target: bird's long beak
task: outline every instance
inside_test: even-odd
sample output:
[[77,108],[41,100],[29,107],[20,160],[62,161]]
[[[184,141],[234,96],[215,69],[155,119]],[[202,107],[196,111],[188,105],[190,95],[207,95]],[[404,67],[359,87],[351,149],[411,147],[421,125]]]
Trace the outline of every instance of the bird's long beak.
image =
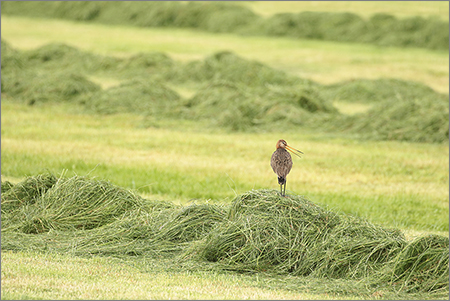
[[303,152],[287,145],[286,144],[286,148],[292,153],[296,155],[301,158],[300,154],[303,154]]

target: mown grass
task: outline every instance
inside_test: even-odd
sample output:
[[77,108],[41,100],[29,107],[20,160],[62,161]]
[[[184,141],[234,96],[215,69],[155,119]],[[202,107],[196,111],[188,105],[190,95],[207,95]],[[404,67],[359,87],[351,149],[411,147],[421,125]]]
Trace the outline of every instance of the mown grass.
[[327,40],[347,42],[371,43],[382,46],[418,47],[434,49],[448,49],[448,23],[435,17],[425,18],[418,16],[410,17],[398,20],[395,16],[384,13],[375,14],[366,20],[357,14],[346,12],[327,11],[323,12],[311,11],[303,11],[299,13],[279,13],[264,19],[248,8],[228,3],[205,2],[199,3],[194,1],[186,3],[172,2],[167,3],[161,2],[138,3],[120,2],[113,5],[107,2],[88,3],[84,2],[58,2],[14,3],[8,2],[2,3],[2,12],[6,14],[48,18],[57,18],[89,22],[94,22],[117,25],[118,24],[142,27],[173,27],[190,28],[217,33],[234,33],[254,35],[285,36],[296,38]]
[[176,60],[187,61],[202,59],[206,56],[225,49],[232,51],[245,58],[262,62],[276,69],[282,70],[294,75],[313,80],[323,84],[330,84],[358,78],[376,79],[386,77],[422,82],[440,92],[448,93],[448,53],[444,51],[433,51],[422,49],[408,49],[391,47],[385,48],[370,45],[337,43],[323,41],[297,40],[279,37],[243,37],[230,34],[215,34],[182,29],[138,28],[123,26],[110,26],[98,24],[87,24],[68,21],[2,16],[2,38],[15,47],[22,49],[32,49],[53,42],[60,42],[85,50],[105,55],[128,56],[142,52],[158,51],[166,53]]
[[337,210],[366,217],[370,220],[389,225],[418,230],[448,230],[448,145],[442,145],[389,142],[356,142],[346,138],[332,138],[324,134],[309,132],[261,133],[257,134],[231,133],[218,130],[203,130],[199,125],[189,124],[197,131],[188,131],[184,126],[139,128],[140,118],[133,115],[94,116],[68,113],[61,109],[46,105],[31,108],[2,101],[2,175],[19,178],[48,170],[58,175],[66,169],[69,175],[86,174],[108,179],[120,186],[133,189],[156,198],[161,198],[186,204],[193,199],[221,201],[251,189],[277,187],[275,176],[269,168],[270,155],[274,148],[273,143],[282,136],[293,145],[305,152],[305,157],[294,162],[294,167],[288,179],[287,190],[309,196],[318,202],[326,204]]
[[[363,139],[400,140],[415,142],[448,142],[448,94],[441,94],[422,84],[393,79],[369,80],[360,80],[325,86],[293,76],[255,61],[246,60],[228,51],[218,52],[200,61],[194,61],[182,64],[161,53],[141,54],[125,59],[94,55],[63,44],[49,44],[35,50],[23,52],[14,49],[2,40],[2,68],[3,79],[1,88],[4,95],[32,105],[38,102],[76,102],[89,113],[110,114],[127,112],[145,115],[149,124],[153,123],[153,119],[172,118],[208,121],[210,126],[226,128],[232,131],[259,131],[277,128],[299,127],[319,128],[324,131],[352,133]],[[367,112],[351,116],[340,114],[330,102],[340,100],[375,104]],[[91,74],[104,73],[128,81],[105,90],[86,79],[85,73]],[[192,97],[184,98],[167,86],[168,81],[172,87],[189,83],[198,87]]]
[[351,12],[362,16],[369,17],[375,13],[386,13],[394,15],[398,17],[420,16],[429,17],[438,17],[444,20],[448,20],[449,16],[449,7],[448,3],[441,1],[430,1],[426,3],[415,1],[391,1],[387,2],[375,1],[366,2],[356,1],[339,2],[331,1],[276,1],[242,1],[244,2],[234,2],[249,7],[256,13],[265,16],[272,15],[278,13],[292,13],[304,11],[316,11]]
[[[381,227],[361,219],[331,211],[310,201],[304,197],[292,194],[282,198],[275,189],[252,190],[236,197],[227,205],[204,204],[184,206],[177,206],[169,202],[144,199],[130,191],[101,180],[95,180],[80,176],[58,178],[49,174],[41,174],[12,186],[2,182],[2,250],[8,250],[68,254],[91,258],[96,255],[116,257],[136,267],[141,272],[191,272],[210,271],[248,273],[265,277],[278,287],[283,287],[287,279],[292,286],[288,288],[295,292],[311,291],[336,294],[344,290],[347,295],[365,298],[372,296],[420,298],[425,295],[443,297],[448,290],[448,236],[426,235],[408,241],[400,230]],[[326,279],[318,285],[313,280]],[[265,284],[266,289],[273,286]],[[354,286],[350,291],[348,285]]]
[[[165,119],[147,119],[133,114],[99,115],[84,115],[80,109],[69,104],[39,104],[30,106],[14,103],[2,95],[2,154],[2,179],[16,183],[28,176],[50,171],[57,175],[89,175],[135,191],[149,199],[165,200],[184,205],[192,203],[227,204],[236,196],[252,189],[279,188],[268,163],[276,141],[282,138],[306,153],[302,159],[294,161],[294,167],[288,178],[288,194],[306,196],[315,203],[328,205],[332,210],[358,216],[385,227],[397,227],[406,232],[408,239],[430,233],[448,236],[448,145],[399,142],[355,141],[348,137],[305,130],[283,129],[269,133],[233,133],[210,127],[208,123]],[[240,37],[227,34],[215,35],[185,30],[143,29],[2,16],[2,36],[15,47],[30,49],[51,42],[62,42],[97,53],[129,57],[139,52],[162,51],[174,58],[186,61],[201,59],[214,52],[229,49],[246,58],[257,59],[275,68],[325,83],[333,83],[352,78],[394,77],[421,81],[442,92],[448,93],[448,53],[418,49],[379,48],[365,45],[293,40],[284,38]],[[121,299],[209,299],[404,299],[409,298],[426,299],[443,297],[425,293],[397,295],[381,287],[371,295],[361,295],[363,282],[267,275],[260,273],[249,275],[187,270],[164,261],[129,257],[127,261],[95,257],[88,259],[57,254],[15,253],[2,251],[2,299],[76,299]],[[104,88],[116,86],[121,82],[104,74],[90,74],[89,78]],[[366,105],[347,106],[338,102],[337,107],[345,113],[353,114],[367,109]],[[198,87],[171,85],[182,96],[190,97]]]
[[275,284],[272,288],[267,288],[265,284],[269,278],[216,272],[166,271],[156,261],[142,260],[139,265],[148,267],[145,273],[133,263],[127,264],[117,259],[100,257],[89,258],[73,257],[68,255],[27,252],[14,252],[2,251],[1,257],[2,261],[1,294],[4,300],[43,299],[51,300],[60,299],[118,299],[149,300],[188,299],[192,300],[201,299],[232,299],[236,300],[245,299],[262,299],[266,300],[289,299],[317,299],[321,300],[334,299],[358,299],[357,295],[353,296],[338,294],[298,292],[282,289]]

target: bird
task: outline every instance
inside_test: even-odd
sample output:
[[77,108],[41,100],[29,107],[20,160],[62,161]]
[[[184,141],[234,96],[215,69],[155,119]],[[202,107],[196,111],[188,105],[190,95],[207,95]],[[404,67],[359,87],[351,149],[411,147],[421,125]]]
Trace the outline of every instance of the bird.
[[[280,184],[280,190],[281,196],[285,197],[286,183],[286,178],[289,173],[291,169],[293,164],[292,162],[292,158],[290,154],[287,150],[291,152],[301,158],[300,154],[303,154],[303,152],[292,147],[288,145],[286,141],[280,138],[276,144],[276,151],[272,154],[271,161],[271,166],[274,172],[278,177],[278,184]],[[283,184],[284,186],[284,192],[283,189]]]

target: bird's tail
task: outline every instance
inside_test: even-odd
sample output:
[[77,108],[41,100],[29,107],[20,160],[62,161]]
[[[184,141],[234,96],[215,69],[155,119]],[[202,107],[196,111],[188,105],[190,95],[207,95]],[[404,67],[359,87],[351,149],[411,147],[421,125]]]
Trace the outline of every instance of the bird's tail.
[[286,183],[286,178],[284,177],[278,177],[278,184],[282,185]]

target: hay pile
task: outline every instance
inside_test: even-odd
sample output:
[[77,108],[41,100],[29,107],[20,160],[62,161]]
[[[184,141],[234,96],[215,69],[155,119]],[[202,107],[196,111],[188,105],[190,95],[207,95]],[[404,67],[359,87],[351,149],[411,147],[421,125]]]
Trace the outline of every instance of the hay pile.
[[285,36],[297,38],[351,42],[368,43],[383,46],[418,47],[433,49],[448,49],[449,33],[448,22],[433,18],[412,17],[398,19],[391,15],[380,13],[374,15],[367,20],[353,13],[343,12],[308,12],[275,14],[267,19],[257,15],[246,7],[235,3],[203,2],[190,2],[186,3],[157,1],[132,2],[122,1],[115,3],[110,3],[106,1],[90,2],[78,1],[54,1],[12,2],[6,1],[1,3],[2,14],[28,16],[46,18],[59,18],[71,20],[112,24],[123,24],[144,27],[173,27],[192,28],[204,30],[211,32],[231,32],[244,34]]
[[75,177],[67,179],[58,179],[50,174],[44,174],[36,177],[30,177],[14,186],[2,194],[2,211],[8,216],[3,226],[7,229],[11,227],[15,227],[25,234],[34,234],[45,233],[51,230],[72,231],[79,229],[92,229],[108,223],[115,217],[135,208],[142,207],[141,199],[125,190],[121,189],[103,181],[90,181],[82,177]]
[[[404,290],[408,292],[427,291],[440,290],[444,288],[448,289],[449,249],[449,239],[438,235],[427,235],[416,239],[403,248],[401,252],[395,257],[391,261],[383,270],[376,273],[379,277],[378,284],[385,282],[399,290]],[[447,283],[444,282],[447,278]]]
[[36,103],[47,102],[75,102],[79,96],[100,90],[99,86],[88,80],[81,70],[93,70],[99,68],[103,61],[107,61],[110,59],[106,57],[104,59],[90,54],[81,52],[75,48],[67,46],[63,44],[50,44],[34,50],[20,52],[10,47],[7,43],[2,40],[2,67],[1,65],[2,77],[1,81],[2,87],[2,92],[17,101],[23,102],[32,105]]
[[14,185],[7,181],[1,183],[1,196],[2,200],[1,205],[2,209],[6,212],[12,211],[20,208],[26,206],[34,204],[39,197],[43,194],[56,183],[57,179],[56,177],[50,174],[44,174],[34,177],[30,177],[19,183],[20,184]]
[[230,129],[234,131],[245,131],[249,130],[260,122],[265,110],[267,110],[267,106],[260,97],[256,97],[253,91],[247,90],[245,86],[226,81],[216,81],[199,90],[194,96],[189,99],[184,101],[182,109],[182,116],[187,119],[208,120],[211,124]]
[[2,183],[2,231],[5,235],[1,245],[4,250],[35,250],[65,252],[84,256],[92,254],[115,255],[132,255],[154,254],[158,252],[181,250],[181,243],[201,238],[218,222],[222,220],[226,213],[218,206],[193,205],[183,208],[167,202],[146,200],[135,194],[105,181],[98,181],[79,176],[68,178],[57,178],[49,173],[34,177],[30,177],[15,185],[7,182]]
[[86,110],[96,113],[103,114],[126,113],[145,113],[157,116],[167,116],[173,114],[173,109],[179,106],[180,97],[176,92],[165,86],[162,82],[154,80],[132,80],[115,87],[110,88],[104,91],[102,90],[87,94],[82,97],[78,98],[79,103],[83,105]]
[[176,206],[168,202],[146,200],[131,192],[104,181],[100,181],[78,176],[67,178],[45,174],[28,178],[15,185],[2,181],[2,250],[31,250],[49,252],[67,253],[80,256],[104,255],[124,258],[164,258],[174,265],[188,266],[192,269],[201,269],[207,262],[209,268],[228,271],[247,272],[261,272],[271,275],[287,275],[312,279],[334,279],[347,282],[353,280],[366,283],[365,289],[370,292],[381,288],[394,292],[448,294],[449,239],[445,237],[433,235],[420,237],[411,242],[406,241],[400,230],[382,228],[364,220],[329,211],[300,196],[280,197],[275,190],[251,191],[236,197],[230,205],[222,206],[208,204],[183,206]]
[[[23,61],[21,52],[20,52],[15,49],[8,43],[2,39],[1,42],[1,64],[2,76],[4,72],[4,71],[8,70],[16,71],[14,70],[19,70],[24,67],[23,66]],[[2,85],[2,92],[3,90],[3,83]]]
[[214,81],[207,85],[189,99],[183,102],[182,117],[190,119],[207,119],[212,124],[235,131],[249,131],[257,129],[267,129],[288,124],[298,126],[304,126],[312,123],[316,115],[323,114],[328,115],[337,114],[337,110],[328,102],[320,96],[317,87],[307,82],[300,82],[290,87],[266,86],[249,87],[241,84],[228,81]]
[[280,274],[289,274],[299,276],[306,276],[336,278],[358,278],[370,275],[398,253],[406,244],[404,237],[398,230],[387,230],[364,221],[327,211],[302,197],[294,196],[283,198],[273,191],[261,190],[247,193],[236,198],[230,207],[227,220],[212,231],[197,247],[195,253],[205,260],[218,262],[223,269],[241,271],[269,271]]
[[410,99],[422,99],[426,98],[437,99],[441,99],[448,98],[447,95],[442,94],[435,91],[422,83],[390,78],[382,78],[373,80],[363,79],[358,79],[342,82],[321,87],[322,95],[332,101],[340,101],[362,103],[368,103],[372,104],[384,102],[384,101],[393,103]]
[[177,74],[179,68],[180,68],[179,64],[171,59],[170,57],[163,53],[157,52],[150,52],[148,53],[140,53],[120,61],[115,68],[114,72],[116,72],[120,77],[125,79],[136,78],[140,79],[145,78],[149,78],[157,80],[176,80],[178,75]]
[[[2,57],[2,92],[16,101],[20,101],[30,104],[45,102],[69,102],[81,104],[90,112],[104,113],[133,112],[139,113],[147,109],[151,112],[159,113],[164,106],[174,105],[169,103],[162,105],[166,100],[170,102],[180,98],[177,94],[163,85],[160,81],[171,77],[175,63],[168,57],[161,53],[138,54],[130,58],[122,59],[91,54],[63,44],[49,44],[33,50],[20,52],[10,47],[6,42],[2,41],[2,48],[5,53]],[[103,91],[98,85],[87,79],[90,74],[113,76],[119,79],[128,79],[122,86]]]
[[210,2],[189,2],[185,5],[181,5],[178,9],[178,14],[174,19],[172,24],[168,24],[167,26],[185,27],[192,28],[197,28],[213,32],[233,32],[243,27],[245,27],[259,19],[259,17],[246,7],[222,3]]
[[349,132],[355,133],[366,139],[385,140],[392,140],[433,143],[440,143],[448,141],[449,133],[449,108],[448,99],[441,98],[433,99],[411,99],[394,102],[393,103],[385,101],[377,105],[364,114],[344,118],[337,127]]
[[82,75],[75,73],[59,72],[55,73],[51,72],[45,72],[41,73],[23,70],[25,71],[17,73],[13,76],[5,75],[2,79],[2,92],[6,93],[14,99],[18,101],[33,105],[37,103],[42,103],[51,102],[55,103],[60,102],[75,102],[80,96],[94,92],[99,91],[100,87],[87,79]]
[[361,17],[353,13],[343,12],[312,12],[307,11],[298,13],[286,13],[276,14],[269,18],[260,20],[248,31],[255,34],[261,33],[266,35],[285,36],[300,38],[346,42],[352,42],[369,43],[381,46],[416,47],[421,47],[433,49],[447,49],[449,36],[448,23],[434,18],[413,17],[398,19],[391,15],[380,13],[373,15],[369,20],[365,20]]
[[449,112],[448,95],[436,92],[427,86],[416,82],[393,79],[380,79],[376,80],[357,80],[326,86],[321,91],[323,97],[336,101],[341,101],[355,103],[373,104],[372,108],[365,113],[352,116],[339,116],[335,119],[329,119],[320,126],[331,129],[356,134],[359,138],[381,140],[392,140],[433,143],[440,143],[448,141],[449,133]]
[[338,40],[347,42],[352,41],[357,37],[363,35],[366,25],[363,19],[355,14],[351,13],[312,12],[305,11],[297,14],[291,13],[285,13],[275,14],[266,20],[255,25],[262,28],[260,30],[267,35],[284,36],[288,36],[298,38],[302,38],[328,40]]
[[170,77],[171,69],[177,67],[175,62],[165,54],[157,52],[141,53],[135,55],[128,58],[118,58],[93,54],[61,43],[51,43],[32,50],[22,51],[18,51],[14,49],[6,42],[2,40],[2,72],[11,73],[23,71],[24,69],[31,70],[36,70],[40,73],[47,71],[68,72],[86,74],[98,74],[127,79],[133,78],[137,76],[142,77],[146,76],[154,78],[163,74],[170,73],[166,76]]
[[94,72],[100,69],[107,69],[117,64],[120,60],[112,57],[97,55],[83,51],[68,45],[60,43],[51,43],[38,48],[23,52],[23,58],[26,62],[28,68],[33,68],[37,67],[40,68],[62,70],[76,72],[84,71],[85,72]]
[[312,119],[312,115],[321,113],[330,114],[336,114],[337,110],[326,100],[320,94],[318,85],[310,81],[295,77],[255,61],[247,60],[238,56],[231,52],[226,51],[217,53],[208,57],[203,61],[193,61],[182,67],[178,81],[195,81],[203,83],[195,94],[190,98],[185,100],[181,109],[181,117],[191,119],[207,119],[213,124],[235,131],[246,131],[258,128],[268,128],[273,127],[275,123],[299,125],[304,125]]
[[191,80],[199,82],[222,80],[241,84],[246,86],[253,87],[268,85],[283,85],[287,86],[303,81],[296,77],[287,75],[285,72],[267,66],[259,62],[245,59],[229,51],[223,51],[214,54],[206,58],[202,61],[194,61],[187,64],[183,69],[183,74],[181,80]]

